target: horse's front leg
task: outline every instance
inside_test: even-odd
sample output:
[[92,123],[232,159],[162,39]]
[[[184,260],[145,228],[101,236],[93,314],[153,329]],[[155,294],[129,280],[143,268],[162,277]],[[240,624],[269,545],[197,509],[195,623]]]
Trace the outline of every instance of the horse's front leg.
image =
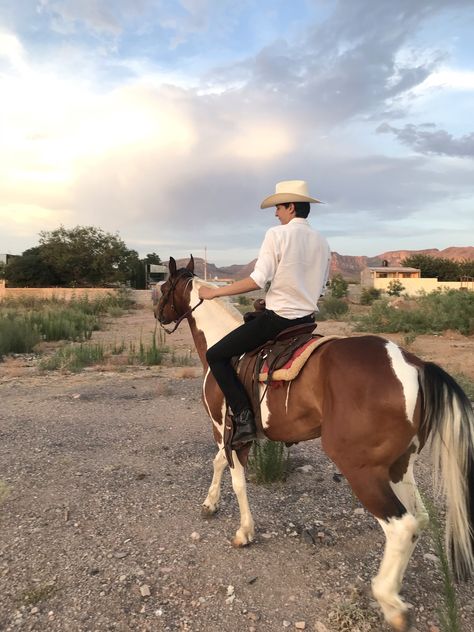
[[218,510],[221,490],[221,481],[223,472],[227,464],[226,458],[223,447],[221,445],[213,461],[213,478],[206,498],[203,503],[202,512],[203,516],[207,517],[214,514]]
[[[231,468],[232,483],[233,489],[237,497],[240,511],[240,527],[236,532],[235,536],[232,540],[232,546],[237,547],[241,547],[246,545],[253,541],[254,537],[254,523],[252,515],[250,511],[247,494],[245,474],[245,465],[247,458],[249,448],[244,448],[240,451],[238,456],[234,450],[233,452],[234,468]],[[241,457],[243,464],[239,461],[239,455]]]

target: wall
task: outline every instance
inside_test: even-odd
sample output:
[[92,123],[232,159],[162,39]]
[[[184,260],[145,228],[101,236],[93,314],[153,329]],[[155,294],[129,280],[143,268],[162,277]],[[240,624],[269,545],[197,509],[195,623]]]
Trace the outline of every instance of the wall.
[[115,293],[114,288],[13,288],[5,287],[4,281],[0,281],[0,301],[5,298],[29,297],[47,299],[55,298],[65,300],[70,300],[74,298],[80,298],[86,296],[93,299]]
[[[429,293],[441,289],[461,289],[461,282],[440,282],[435,278],[403,278],[399,280],[405,289],[402,292],[403,294],[414,295],[422,293]],[[386,291],[390,283],[394,279],[384,278],[378,278],[373,280],[373,287]]]

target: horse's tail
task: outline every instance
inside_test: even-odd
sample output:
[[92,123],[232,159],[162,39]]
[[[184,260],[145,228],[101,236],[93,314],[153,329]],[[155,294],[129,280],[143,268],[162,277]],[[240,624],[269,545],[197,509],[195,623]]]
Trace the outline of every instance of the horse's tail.
[[420,436],[430,439],[436,480],[446,499],[447,510],[446,521],[446,547],[455,575],[460,578],[468,578],[474,574],[474,412],[470,401],[460,386],[453,378],[437,365],[427,362],[420,372],[420,383],[423,396],[423,414]]

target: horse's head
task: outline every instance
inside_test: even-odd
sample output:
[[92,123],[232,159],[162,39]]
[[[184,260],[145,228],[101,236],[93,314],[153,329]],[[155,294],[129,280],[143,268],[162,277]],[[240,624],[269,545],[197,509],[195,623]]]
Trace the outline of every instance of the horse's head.
[[179,321],[190,309],[190,296],[192,283],[192,279],[194,275],[194,260],[192,254],[190,260],[185,268],[177,269],[175,258],[170,257],[169,264],[169,276],[166,282],[161,285],[161,296],[157,304],[154,309],[155,316],[162,325],[164,325]]

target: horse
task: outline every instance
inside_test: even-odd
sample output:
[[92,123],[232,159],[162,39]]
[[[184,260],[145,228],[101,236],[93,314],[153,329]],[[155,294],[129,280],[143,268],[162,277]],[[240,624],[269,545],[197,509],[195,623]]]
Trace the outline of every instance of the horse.
[[[407,607],[399,595],[405,571],[421,531],[428,525],[429,517],[414,479],[413,466],[418,454],[429,441],[437,481],[443,493],[447,508],[446,533],[447,550],[456,577],[471,578],[474,571],[474,413],[469,399],[454,379],[436,364],[424,361],[383,337],[371,335],[362,335],[329,340],[310,356],[297,377],[280,388],[267,388],[260,384],[262,431],[269,440],[295,443],[320,437],[322,448],[343,475],[361,503],[379,522],[386,538],[385,548],[377,575],[372,580],[372,591],[388,624],[399,632],[407,629]],[[210,417],[218,450],[213,462],[213,478],[202,508],[206,515],[215,514],[219,505],[221,477],[227,464],[223,441],[226,407],[223,394],[209,370],[206,358],[206,350],[243,321],[241,315],[226,299],[199,300],[198,290],[205,282],[195,276],[192,255],[186,267],[178,269],[172,256],[169,262],[169,278],[161,287],[161,295],[154,314],[162,326],[187,320],[204,372],[202,396],[205,409]],[[240,510],[240,524],[232,541],[234,547],[243,547],[254,540],[255,529],[246,491],[245,471],[250,445],[233,452],[232,484]]]

